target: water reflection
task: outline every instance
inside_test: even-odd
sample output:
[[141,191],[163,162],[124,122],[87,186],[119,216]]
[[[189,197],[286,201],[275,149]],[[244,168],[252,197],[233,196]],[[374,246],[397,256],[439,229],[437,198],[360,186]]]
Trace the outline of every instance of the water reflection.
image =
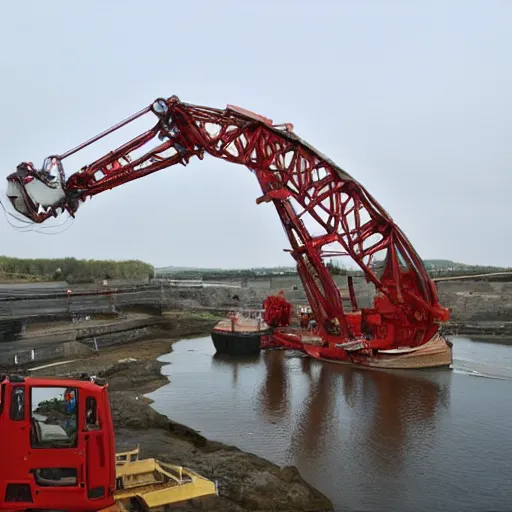
[[285,363],[285,352],[281,350],[276,351],[267,351],[262,355],[265,367],[264,380],[259,392],[258,399],[263,414],[271,421],[275,419],[280,419],[288,415],[290,408],[290,399],[289,395],[290,389],[290,385],[287,366]]
[[449,400],[451,372],[443,370],[419,374],[415,372],[400,373],[392,372],[367,371],[362,382],[362,393],[358,407],[366,409],[369,414],[365,415],[364,436],[372,445],[372,449],[364,451],[370,457],[367,464],[372,464],[377,471],[388,472],[398,477],[398,473],[402,470],[408,454],[415,453],[416,444],[427,445],[433,443],[436,432],[437,421],[440,414],[449,407]]
[[340,428],[339,419],[336,414],[336,398],[337,374],[329,370],[327,365],[315,366],[318,371],[315,379],[313,372],[312,364],[310,362],[310,374],[311,378],[307,395],[302,404],[294,426],[291,449],[299,463],[305,462],[305,458],[316,457],[318,453],[323,453],[334,439],[335,431]]
[[301,369],[303,374],[307,375],[310,379],[312,378],[311,371],[312,364],[313,360],[309,357],[303,356],[305,357],[301,357]]
[[[215,351],[209,337],[176,344],[172,353],[161,359],[172,364],[163,368],[164,374],[172,376],[171,382],[151,395],[156,409],[179,422],[200,430],[207,437],[234,445],[269,459],[280,465],[296,465],[306,480],[332,498],[337,510],[360,511],[390,510],[398,512],[413,510],[419,511],[465,510],[476,512],[509,508],[512,452],[511,434],[512,416],[503,399],[510,394],[510,381],[501,376],[511,376],[512,348],[457,339],[455,343],[455,371],[385,372],[320,362],[296,356],[290,352],[271,351],[248,359],[234,359],[213,355]],[[494,376],[490,379],[460,374],[460,361],[470,368]]]
[[[402,469],[407,453],[415,443],[427,443],[435,433],[438,414],[449,406],[451,371],[415,372],[392,372],[360,369],[342,365],[317,362],[309,358],[301,358],[299,364],[302,375],[306,376],[304,398],[299,403],[292,429],[292,437],[288,457],[301,467],[310,461],[324,458],[326,463],[334,445],[338,451],[343,444],[343,451],[352,452],[349,457],[370,458],[364,462],[366,466],[396,474]],[[259,392],[259,405],[263,415],[269,419],[282,418],[290,412],[289,357],[283,352],[267,352],[262,357],[266,370]]]
[[223,368],[228,367],[232,369],[233,386],[238,385],[239,373],[239,369],[251,365],[256,365],[260,363],[261,355],[259,354],[247,356],[233,356],[226,354],[215,353],[212,358],[212,366],[217,367],[222,370]]

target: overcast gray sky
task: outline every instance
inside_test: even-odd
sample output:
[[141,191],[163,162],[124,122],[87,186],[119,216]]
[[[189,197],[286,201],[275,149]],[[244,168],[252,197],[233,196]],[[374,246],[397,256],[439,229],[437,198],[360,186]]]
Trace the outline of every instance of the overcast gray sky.
[[[5,2],[0,19],[0,91],[1,183],[20,161],[33,161],[38,167],[48,154],[61,153],[162,96],[178,95],[183,101],[222,108],[230,102],[283,122],[293,122],[296,132],[360,180],[396,220],[423,258],[447,258],[468,263],[512,265],[511,219],[512,109],[512,1],[383,1],[220,0],[212,1],[116,0],[52,1]],[[0,254],[23,257],[138,258],[160,266],[250,267],[294,264],[290,256],[281,250],[289,246],[272,204],[255,205],[260,190],[254,176],[244,168],[207,158],[185,167],[175,167],[97,196],[82,206],[72,227],[57,235],[16,232],[0,212]],[[65,165],[68,175],[87,163],[78,157]]]

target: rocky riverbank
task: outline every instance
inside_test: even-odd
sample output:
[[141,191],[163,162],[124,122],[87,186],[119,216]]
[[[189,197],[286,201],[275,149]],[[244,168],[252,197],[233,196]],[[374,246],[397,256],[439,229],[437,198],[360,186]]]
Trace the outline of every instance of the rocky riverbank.
[[218,482],[219,488],[219,497],[204,499],[185,510],[198,509],[232,511],[325,511],[332,510],[332,504],[329,499],[305,482],[294,467],[281,467],[235,447],[208,440],[192,429],[177,423],[153,410],[144,395],[167,383],[168,379],[161,374],[162,363],[157,362],[157,357],[171,351],[173,342],[180,338],[206,333],[218,319],[212,315],[183,313],[167,314],[166,324],[154,338],[139,342],[108,348],[79,362],[46,368],[32,373],[41,375],[76,376],[83,372],[104,377],[108,380],[118,450],[127,450],[139,445],[142,457],[155,457],[161,460],[187,466]]

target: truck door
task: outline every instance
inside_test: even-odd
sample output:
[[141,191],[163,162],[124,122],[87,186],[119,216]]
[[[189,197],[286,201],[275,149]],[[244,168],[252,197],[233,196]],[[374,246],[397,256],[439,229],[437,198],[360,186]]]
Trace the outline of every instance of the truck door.
[[98,391],[85,391],[81,401],[80,414],[83,418],[83,432],[86,460],[86,476],[85,481],[87,492],[87,496],[89,500],[103,500],[110,497],[111,490],[111,471],[112,461],[110,441],[108,435],[109,423],[103,412],[101,388],[98,387]]
[[26,434],[26,444],[30,447],[26,462],[26,474],[32,474],[35,485],[35,504],[39,507],[51,506],[56,503],[63,507],[71,508],[84,496],[85,460],[83,441],[80,435],[80,419],[79,415],[80,391],[77,387],[31,385],[26,388],[30,393],[30,430]]
[[0,464],[0,507],[5,508],[7,504],[17,502],[16,504],[23,503],[30,507],[32,503],[32,494],[30,486],[31,477],[26,470],[25,462],[29,446],[27,437],[30,430],[29,416],[27,412],[26,393],[26,386],[23,382],[15,384],[4,382],[1,389],[0,422],[0,449],[2,464]]

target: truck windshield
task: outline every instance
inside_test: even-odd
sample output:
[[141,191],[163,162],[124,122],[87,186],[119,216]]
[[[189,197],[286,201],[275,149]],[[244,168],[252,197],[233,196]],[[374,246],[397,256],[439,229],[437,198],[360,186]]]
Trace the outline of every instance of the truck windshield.
[[77,439],[78,389],[70,387],[31,387],[31,408],[32,412],[31,443],[34,448],[69,448],[76,447]]

